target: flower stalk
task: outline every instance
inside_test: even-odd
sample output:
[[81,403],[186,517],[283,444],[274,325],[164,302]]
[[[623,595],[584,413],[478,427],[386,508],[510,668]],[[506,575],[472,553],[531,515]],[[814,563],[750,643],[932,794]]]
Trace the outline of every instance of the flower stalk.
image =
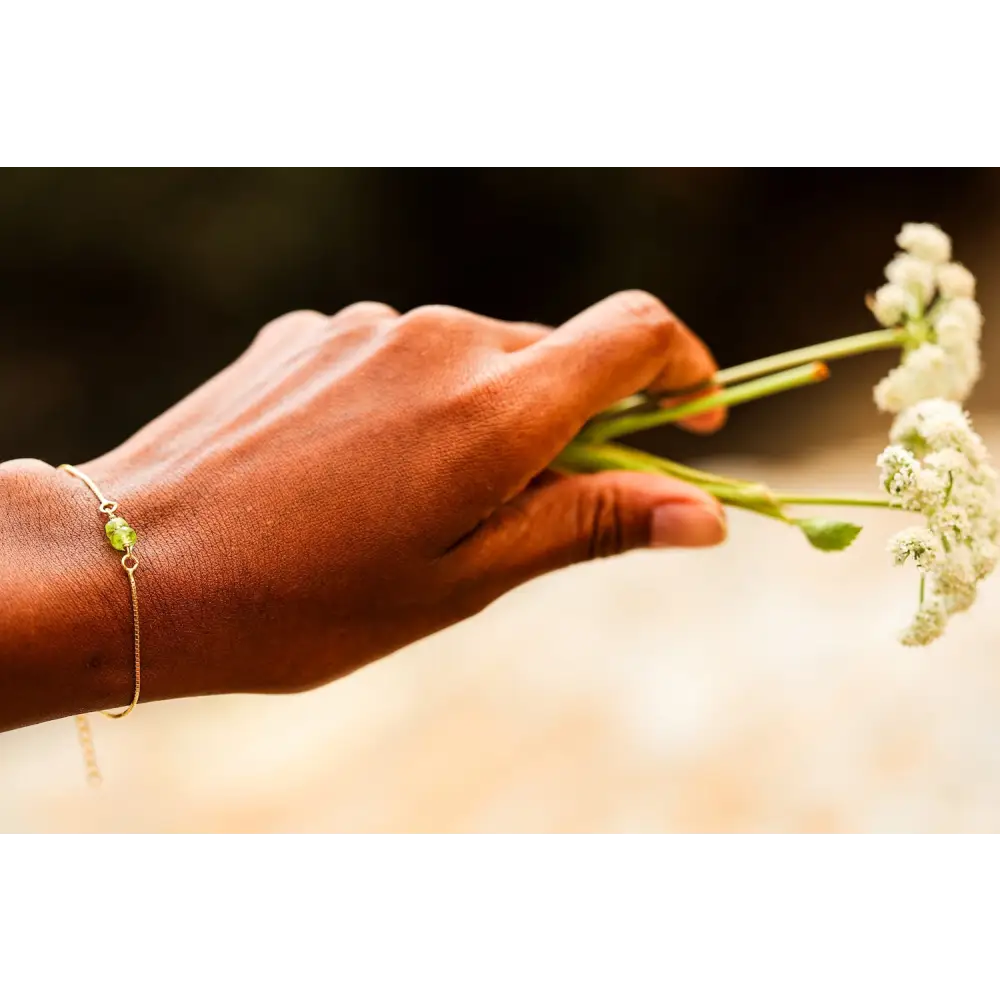
[[821,381],[828,377],[829,369],[821,361],[808,364],[760,377],[675,406],[644,413],[627,413],[600,421],[587,428],[581,437],[587,441],[602,442],[639,431],[677,422],[720,407],[729,407]]
[[[909,346],[913,336],[904,328],[891,328],[861,333],[777,354],[764,358],[719,370],[709,383],[690,389],[696,391],[714,386],[727,387],[752,379],[815,362],[826,362],[836,359],[886,349],[901,349]],[[597,420],[605,420],[649,406],[651,394],[637,394],[615,404],[599,416]],[[673,393],[656,396],[658,400],[668,399],[670,395],[682,395],[686,393]]]
[[591,472],[621,470],[646,472],[665,475],[695,484],[727,505],[742,508],[785,521],[792,521],[783,508],[790,506],[807,505],[870,507],[890,508],[889,498],[850,496],[825,496],[777,492],[761,483],[716,475],[621,445],[578,441],[567,446],[553,464],[555,468],[570,472]]
[[886,349],[899,349],[907,343],[908,335],[904,329],[893,328],[862,333],[781,353],[721,370],[716,375],[712,382],[721,385],[729,385],[759,376],[816,361],[825,362],[836,359]]

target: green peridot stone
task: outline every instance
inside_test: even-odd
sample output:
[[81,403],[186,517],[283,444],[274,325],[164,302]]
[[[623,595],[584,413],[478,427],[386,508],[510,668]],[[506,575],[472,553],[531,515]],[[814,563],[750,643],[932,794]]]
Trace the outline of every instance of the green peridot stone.
[[106,534],[111,544],[115,549],[123,551],[130,546],[134,546],[136,542],[136,532],[130,527],[125,519],[121,517],[111,517],[105,527]]

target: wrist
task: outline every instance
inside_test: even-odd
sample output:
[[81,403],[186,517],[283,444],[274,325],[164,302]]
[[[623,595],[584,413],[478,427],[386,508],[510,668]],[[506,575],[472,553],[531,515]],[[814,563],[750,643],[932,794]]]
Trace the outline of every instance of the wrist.
[[114,672],[107,668],[116,653],[116,644],[105,620],[111,609],[100,593],[109,586],[113,568],[98,558],[100,537],[86,530],[86,509],[69,484],[61,485],[57,469],[32,459],[0,464],[0,496],[4,497],[0,519],[0,669],[5,696],[0,701],[0,730],[100,708],[118,695]]
[[0,730],[128,704],[132,693],[132,632],[128,581],[106,540],[96,501],[90,502],[87,490],[70,476],[40,461],[22,460],[0,464],[0,494],[4,499],[0,523],[0,676],[5,694],[0,700]]
[[[208,609],[205,602],[206,552],[194,530],[190,499],[179,498],[177,485],[168,476],[162,481],[114,453],[75,467],[91,478],[106,498],[119,504],[114,515],[123,517],[137,533],[133,555],[138,564],[134,574],[138,602],[141,634],[141,689],[139,703],[229,691],[205,665],[212,663]],[[110,578],[101,582],[114,595],[114,608],[105,600],[105,629],[115,630],[113,668],[117,677],[115,708],[125,706],[131,701],[133,676],[132,613],[129,583],[121,562],[122,552],[113,550],[104,536],[105,517],[98,513],[98,501],[84,484],[61,471],[81,496],[88,528],[96,538],[96,556],[105,568],[111,566]]]

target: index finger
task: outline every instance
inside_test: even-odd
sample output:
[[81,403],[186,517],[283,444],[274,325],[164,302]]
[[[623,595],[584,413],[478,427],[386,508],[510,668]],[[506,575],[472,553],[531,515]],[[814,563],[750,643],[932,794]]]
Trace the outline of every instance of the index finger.
[[[616,293],[592,306],[522,351],[527,360],[552,376],[543,383],[555,381],[556,389],[576,410],[575,417],[581,424],[619,400],[645,389],[661,392],[681,390],[710,381],[718,366],[705,344],[657,298],[641,290]],[[710,431],[722,425],[726,412],[721,408],[695,416],[682,424],[691,430]],[[710,387],[693,395],[715,391]]]
[[[682,320],[674,316],[678,329],[676,349],[665,360],[664,366],[651,384],[646,387],[649,392],[670,394],[669,398],[662,401],[662,405],[672,407],[691,400],[720,392],[719,388],[710,384],[718,366],[709,348]],[[680,426],[697,433],[711,433],[721,428],[726,421],[727,411],[723,406],[678,422]],[[677,393],[695,386],[690,392]]]

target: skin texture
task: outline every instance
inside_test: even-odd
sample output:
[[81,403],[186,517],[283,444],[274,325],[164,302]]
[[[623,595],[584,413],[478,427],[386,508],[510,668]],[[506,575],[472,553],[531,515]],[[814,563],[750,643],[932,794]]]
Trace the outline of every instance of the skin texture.
[[[724,516],[716,500],[687,484],[632,472],[566,478],[545,470],[591,415],[645,387],[670,391],[699,384],[716,370],[710,352],[660,301],[642,291],[612,295],[556,329],[498,321],[443,306],[422,307],[401,316],[384,304],[358,303],[331,317],[312,312],[289,313],[263,328],[243,356],[116,449],[82,466],[137,530],[143,665],[142,701],[227,692],[293,692],[321,685],[484,608],[502,594],[535,576],[574,563],[639,547],[713,545],[725,538]],[[96,500],[81,482],[41,462],[20,459],[0,466],[0,729],[128,703],[131,693],[131,638],[127,580],[106,540]],[[725,420],[721,409],[692,419],[687,429],[708,433]]]

